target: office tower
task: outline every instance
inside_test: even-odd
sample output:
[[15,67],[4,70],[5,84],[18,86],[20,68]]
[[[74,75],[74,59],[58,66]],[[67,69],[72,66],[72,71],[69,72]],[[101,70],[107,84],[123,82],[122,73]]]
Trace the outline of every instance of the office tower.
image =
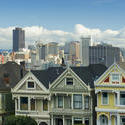
[[110,66],[115,62],[113,61],[120,62],[120,48],[111,46],[111,45],[102,44],[100,45],[94,46],[90,46],[89,49],[89,63],[92,64],[96,64],[101,63],[107,66],[108,67]]
[[72,41],[71,43],[70,41],[69,50],[69,55],[71,60],[79,59],[80,57],[80,43],[77,41]]
[[58,43],[54,42],[51,42],[47,44],[47,55],[58,55],[59,48]]
[[88,66],[89,64],[89,46],[91,41],[91,37],[81,37],[80,46],[80,53],[81,65],[84,66]]
[[23,28],[15,28],[13,31],[13,51],[19,51],[19,49],[25,48],[25,31],[21,29]]

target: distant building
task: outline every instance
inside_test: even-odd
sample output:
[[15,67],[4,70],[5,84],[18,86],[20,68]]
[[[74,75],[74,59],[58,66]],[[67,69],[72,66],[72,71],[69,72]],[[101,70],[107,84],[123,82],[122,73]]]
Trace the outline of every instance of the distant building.
[[112,45],[98,45],[96,46],[90,46],[89,49],[89,63],[92,64],[96,64],[101,63],[107,66],[108,67],[110,66],[115,62],[113,61],[120,62],[120,48],[111,46]]
[[88,66],[89,64],[89,46],[91,41],[91,37],[82,37],[80,43],[80,53],[81,65],[84,66]]
[[59,48],[58,43],[54,42],[51,42],[47,44],[47,52],[48,54],[46,55],[58,55]]
[[13,31],[13,51],[19,51],[19,49],[25,48],[25,31],[21,29],[23,28],[15,28]]
[[71,60],[79,59],[80,57],[80,43],[77,41],[72,41],[71,43],[70,41],[69,52],[69,53]]

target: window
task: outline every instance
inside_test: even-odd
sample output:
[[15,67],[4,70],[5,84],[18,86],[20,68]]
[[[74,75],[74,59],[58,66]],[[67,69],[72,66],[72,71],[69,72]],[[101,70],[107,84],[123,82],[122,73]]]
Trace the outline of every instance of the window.
[[20,97],[20,109],[23,110],[28,110],[28,97]]
[[115,93],[115,105],[117,105],[117,93]]
[[85,125],[89,125],[89,118],[86,118],[85,121]]
[[74,109],[82,109],[82,95],[80,94],[74,94],[73,99],[73,103]]
[[120,93],[120,105],[125,105],[125,93]]
[[73,78],[66,78],[66,84],[69,85],[73,85]]
[[120,78],[120,75],[118,74],[112,74],[112,82],[119,82]]
[[85,96],[85,109],[89,109],[89,96]]
[[30,100],[31,110],[35,110],[35,99],[32,99]]
[[43,100],[43,111],[48,111],[48,100]]
[[28,88],[32,88],[31,89],[35,87],[34,84],[34,82],[30,81],[28,81]]
[[58,96],[58,108],[63,108],[63,96]]
[[103,94],[102,92],[102,104],[108,104],[108,95],[105,91]]
[[74,118],[74,124],[78,124],[76,125],[82,124],[82,118]]

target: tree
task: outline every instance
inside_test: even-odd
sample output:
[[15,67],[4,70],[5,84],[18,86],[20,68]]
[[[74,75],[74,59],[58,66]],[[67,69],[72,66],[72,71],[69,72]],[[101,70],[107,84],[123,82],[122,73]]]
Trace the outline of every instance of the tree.
[[18,116],[10,115],[12,116],[7,116],[4,120],[4,121],[3,125],[37,125],[36,121],[30,117],[26,116]]

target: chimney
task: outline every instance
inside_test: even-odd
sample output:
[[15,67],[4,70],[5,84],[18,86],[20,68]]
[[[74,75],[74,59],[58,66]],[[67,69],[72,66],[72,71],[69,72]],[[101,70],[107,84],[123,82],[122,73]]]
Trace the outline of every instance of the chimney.
[[64,58],[62,58],[62,61],[61,66],[66,66],[65,63]]
[[25,61],[21,61],[23,62],[20,62],[20,75],[21,79],[22,79],[24,75],[25,65]]

